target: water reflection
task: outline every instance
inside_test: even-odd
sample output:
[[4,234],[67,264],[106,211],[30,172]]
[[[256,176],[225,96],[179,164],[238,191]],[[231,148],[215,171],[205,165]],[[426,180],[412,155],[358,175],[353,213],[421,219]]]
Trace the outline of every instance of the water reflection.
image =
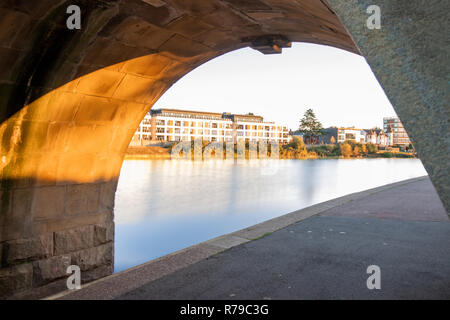
[[180,249],[269,219],[305,207],[351,193],[426,174],[420,160],[412,159],[359,159],[355,160],[284,160],[208,161],[126,160],[123,164],[116,195],[115,214],[116,229],[115,250],[115,272],[120,271]]

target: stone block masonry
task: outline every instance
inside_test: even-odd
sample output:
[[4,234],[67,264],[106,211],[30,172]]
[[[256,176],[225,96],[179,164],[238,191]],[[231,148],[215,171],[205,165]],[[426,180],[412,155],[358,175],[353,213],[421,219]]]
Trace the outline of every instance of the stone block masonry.
[[66,272],[68,265],[78,265],[82,273],[82,282],[90,281],[111,274],[113,270],[113,245],[114,225],[111,221],[104,224],[96,224],[47,233],[36,237],[0,242],[1,265],[0,274],[0,299],[13,298],[17,295],[22,296],[28,293],[32,293],[33,289],[47,285],[58,280],[64,281],[68,276]]

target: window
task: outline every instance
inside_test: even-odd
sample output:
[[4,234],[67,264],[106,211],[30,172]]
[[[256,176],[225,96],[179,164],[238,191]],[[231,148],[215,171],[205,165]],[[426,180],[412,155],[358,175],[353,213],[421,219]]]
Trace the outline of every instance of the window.
[[346,135],[345,133],[345,139],[348,140],[356,140],[355,134],[351,133],[347,133]]

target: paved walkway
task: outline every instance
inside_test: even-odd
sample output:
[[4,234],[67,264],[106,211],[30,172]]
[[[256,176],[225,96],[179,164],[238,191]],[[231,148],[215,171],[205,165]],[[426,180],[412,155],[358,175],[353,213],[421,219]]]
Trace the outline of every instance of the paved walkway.
[[[213,241],[208,242],[133,269],[96,282],[78,291],[58,296],[62,299],[430,299],[435,298],[450,299],[450,225],[448,216],[428,178],[419,178],[345,197],[300,211]],[[381,290],[369,290],[365,284],[369,275],[365,272],[369,265],[378,265],[381,270]],[[250,242],[244,235],[269,229],[275,225],[273,232]],[[295,216],[298,222],[288,223]]]

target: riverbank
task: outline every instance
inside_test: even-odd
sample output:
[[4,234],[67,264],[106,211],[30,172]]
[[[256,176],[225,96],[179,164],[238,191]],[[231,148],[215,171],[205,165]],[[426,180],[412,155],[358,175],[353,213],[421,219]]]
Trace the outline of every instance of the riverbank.
[[125,160],[137,160],[141,159],[146,160],[160,160],[171,159],[170,149],[166,148],[157,146],[151,146],[147,147],[143,146],[144,147],[128,147],[127,152],[126,150]]
[[[367,151],[352,148],[350,152],[345,153],[341,151],[345,146],[343,148],[338,145],[322,145],[306,147],[300,149],[287,146],[280,147],[279,159],[296,159],[300,160],[315,159],[341,159],[386,158],[401,158],[412,159],[417,158],[414,154],[403,152],[394,152],[382,150],[378,150],[370,153]],[[125,159],[128,160],[137,160],[141,159],[146,160],[171,160],[171,147],[149,146],[143,146],[141,147],[129,147],[126,152]],[[249,152],[247,147],[245,154],[247,160],[249,157]],[[239,157],[235,151],[234,158]],[[224,152],[224,158],[227,156]]]
[[[450,255],[450,247],[444,244],[450,240],[450,225],[448,217],[428,177],[420,177],[352,194],[322,203],[201,243],[83,286],[81,290],[64,292],[49,299],[383,299],[436,299],[449,297],[450,261],[441,257]],[[367,277],[366,268],[373,263],[382,268],[382,290],[368,290],[366,284]]]

